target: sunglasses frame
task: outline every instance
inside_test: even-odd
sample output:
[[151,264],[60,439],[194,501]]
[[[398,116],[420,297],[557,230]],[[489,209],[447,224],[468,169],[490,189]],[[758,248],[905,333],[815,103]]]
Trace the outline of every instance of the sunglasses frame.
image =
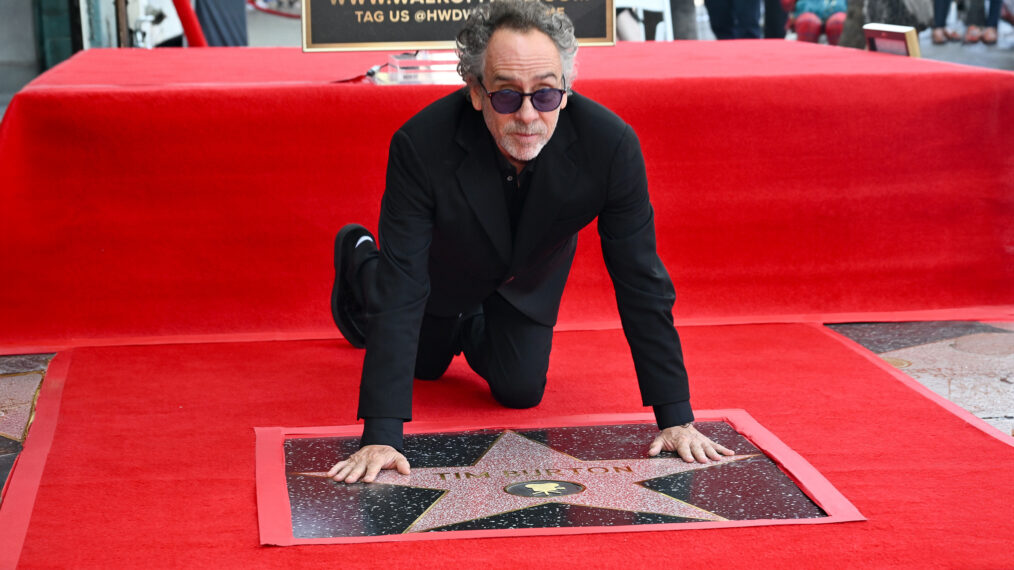
[[[567,87],[561,88],[553,88],[545,87],[530,93],[519,92],[513,89],[503,89],[491,92],[485,87],[483,79],[480,77],[478,82],[489,99],[491,105],[496,112],[500,114],[512,114],[520,110],[524,103],[525,97],[529,97],[534,109],[539,112],[551,112],[557,110],[562,103],[564,95],[568,93]],[[520,95],[519,104],[515,109],[505,112],[498,110],[493,101],[493,96],[504,92],[508,92],[515,93]],[[534,96],[547,91],[556,91],[560,93],[560,100],[553,108],[545,110],[541,110],[536,107]],[[564,85],[566,81],[564,77]]]

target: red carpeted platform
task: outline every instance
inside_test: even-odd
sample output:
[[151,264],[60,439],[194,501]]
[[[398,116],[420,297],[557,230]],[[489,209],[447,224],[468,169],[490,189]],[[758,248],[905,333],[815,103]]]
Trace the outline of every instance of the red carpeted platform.
[[[0,129],[0,176],[5,224],[0,233],[5,273],[0,282],[0,350],[12,352],[74,345],[204,339],[316,338],[333,334],[327,307],[333,234],[346,221],[375,226],[389,139],[404,119],[453,87],[334,84],[385,60],[386,54],[306,54],[287,49],[88,50],[34,81],[14,98]],[[1014,123],[1014,74],[800,43],[746,41],[626,45],[582,50],[576,89],[610,106],[636,128],[644,148],[660,232],[660,250],[679,291],[678,317],[684,322],[767,321],[1014,305],[1014,268],[1009,247],[1014,241],[1014,139],[1004,126]],[[592,229],[586,231],[560,319],[566,328],[614,326],[614,304]]]
[[[258,547],[252,427],[333,425],[353,423],[361,355],[337,338],[328,315],[332,235],[346,221],[375,225],[389,138],[400,122],[451,87],[331,83],[383,62],[383,54],[304,54],[287,49],[132,50],[84,52],[39,78],[14,98],[0,127],[0,252],[0,353],[61,349],[46,379],[36,421],[0,510],[0,566],[49,567],[280,567],[334,565],[433,567],[471,565],[543,566],[593,562],[617,566],[670,566],[680,561],[722,566],[1003,567],[1014,532],[1009,506],[1014,448],[903,382],[895,373],[814,325],[744,323],[935,317],[1010,318],[1014,301],[1014,161],[1014,74],[791,42],[678,42],[582,50],[577,89],[614,109],[637,129],[647,158],[662,255],[676,282],[683,328],[696,408],[743,408],[814,466],[870,520],[864,523],[712,530],[648,533],[272,549]],[[537,409],[520,412],[496,407],[477,378],[456,362],[449,378],[417,388],[417,418],[498,424],[562,415],[641,412],[629,356],[615,323],[614,302],[591,229],[584,235],[565,300],[546,399]]]

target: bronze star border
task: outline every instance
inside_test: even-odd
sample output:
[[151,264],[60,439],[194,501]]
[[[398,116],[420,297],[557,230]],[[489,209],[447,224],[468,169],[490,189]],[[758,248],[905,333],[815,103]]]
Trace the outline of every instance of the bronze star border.
[[[588,532],[604,532],[862,520],[862,516],[810,466],[740,410],[725,410],[716,420],[699,413],[698,429],[738,454],[711,464],[689,464],[669,454],[647,459],[646,450],[658,429],[644,415],[607,417],[616,423],[584,426],[597,418],[558,418],[545,421],[554,427],[467,430],[445,429],[406,435],[405,451],[413,466],[410,477],[385,470],[374,484],[345,485],[322,476],[333,463],[358,448],[358,427],[304,429],[258,428],[258,503],[262,543],[276,545]],[[506,492],[506,487],[527,487],[540,491],[528,497]],[[768,456],[774,448],[778,461],[791,470],[791,478]],[[792,478],[810,485],[802,490]]]

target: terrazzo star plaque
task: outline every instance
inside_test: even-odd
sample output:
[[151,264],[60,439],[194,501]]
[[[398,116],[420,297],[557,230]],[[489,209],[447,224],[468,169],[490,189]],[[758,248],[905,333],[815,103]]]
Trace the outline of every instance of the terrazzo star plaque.
[[[406,434],[405,452],[412,465],[411,476],[384,470],[373,484],[339,484],[325,477],[330,466],[358,448],[358,426],[304,430],[258,428],[258,501],[262,543],[276,545],[441,538],[468,536],[650,530],[767,524],[859,520],[863,517],[811,467],[740,411],[724,411],[721,418],[699,420],[696,427],[737,454],[708,464],[688,463],[669,453],[651,459],[645,454],[658,429],[641,416],[611,417],[615,424],[575,425],[576,419],[545,420],[550,427],[515,426],[509,429],[452,430]],[[788,474],[773,461],[773,450],[780,456],[774,459],[794,471]]]

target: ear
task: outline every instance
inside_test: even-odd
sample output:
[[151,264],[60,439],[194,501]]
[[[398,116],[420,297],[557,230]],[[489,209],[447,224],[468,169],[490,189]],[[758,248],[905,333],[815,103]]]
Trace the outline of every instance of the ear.
[[474,78],[473,80],[469,81],[469,96],[474,109],[477,111],[482,111],[482,99],[484,95],[481,87]]
[[568,97],[569,93],[564,93],[561,103],[560,107],[558,108],[562,109],[566,108],[568,100]]

